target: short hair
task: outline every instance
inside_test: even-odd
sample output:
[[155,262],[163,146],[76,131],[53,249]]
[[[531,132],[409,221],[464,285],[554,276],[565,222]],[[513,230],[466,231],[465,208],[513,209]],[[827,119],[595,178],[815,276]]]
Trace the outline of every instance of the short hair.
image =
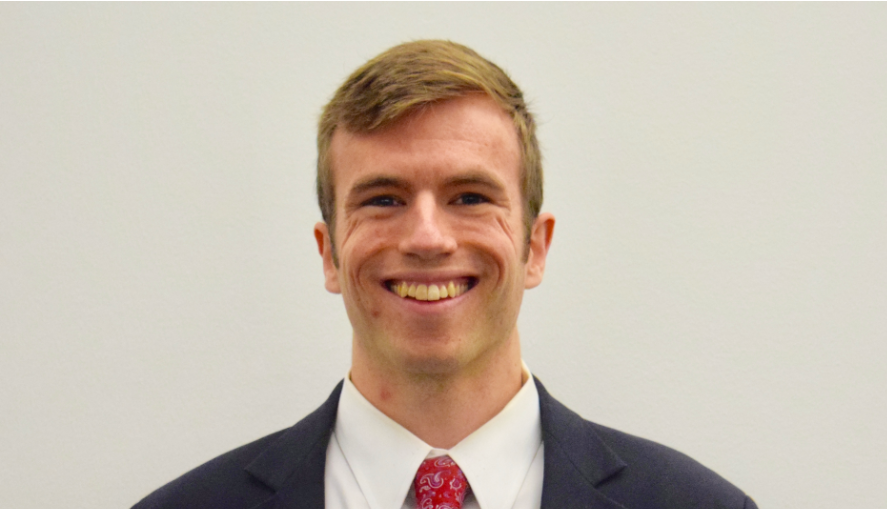
[[317,194],[323,220],[328,224],[332,238],[335,225],[335,194],[330,153],[331,140],[336,129],[341,127],[356,133],[369,133],[386,127],[424,106],[478,92],[487,95],[503,108],[513,121],[521,150],[520,183],[526,240],[528,241],[532,226],[541,209],[543,197],[543,178],[541,154],[535,132],[535,122],[525,103],[522,92],[502,69],[466,46],[445,40],[420,40],[397,45],[378,55],[359,68],[343,83],[323,110],[318,128]]

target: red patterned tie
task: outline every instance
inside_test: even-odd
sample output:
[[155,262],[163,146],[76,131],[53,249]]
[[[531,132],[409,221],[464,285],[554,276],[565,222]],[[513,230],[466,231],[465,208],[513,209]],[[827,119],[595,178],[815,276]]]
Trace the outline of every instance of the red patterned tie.
[[426,459],[419,468],[415,478],[414,485],[418,509],[461,509],[463,500],[467,492],[468,486],[466,478],[456,463],[448,455],[435,458]]

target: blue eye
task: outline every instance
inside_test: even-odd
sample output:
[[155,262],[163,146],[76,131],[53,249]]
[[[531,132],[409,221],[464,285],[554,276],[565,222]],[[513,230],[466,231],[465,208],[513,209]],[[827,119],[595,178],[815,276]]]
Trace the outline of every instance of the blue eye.
[[393,196],[389,195],[381,195],[369,199],[362,203],[363,206],[386,207],[391,207],[400,205],[400,201]]
[[476,205],[485,203],[489,203],[489,199],[483,195],[476,193],[465,193],[460,195],[459,195],[455,201],[455,204],[462,205]]

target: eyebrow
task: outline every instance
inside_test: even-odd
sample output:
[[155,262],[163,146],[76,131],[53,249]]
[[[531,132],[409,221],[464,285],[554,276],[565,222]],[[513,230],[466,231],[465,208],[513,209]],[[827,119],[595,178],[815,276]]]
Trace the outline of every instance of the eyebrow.
[[504,190],[505,186],[498,180],[483,172],[471,172],[465,174],[456,176],[446,180],[446,184],[449,186],[478,185],[498,191]]
[[[389,188],[408,189],[412,186],[404,179],[390,176],[378,175],[380,176],[370,176],[355,183],[349,190],[349,195],[357,195],[380,188]],[[495,191],[502,191],[506,188],[500,181],[483,172],[473,171],[449,178],[443,183],[448,187],[454,187],[472,185],[479,185]]]
[[359,181],[351,187],[350,194],[360,194],[374,189],[383,188],[392,188],[390,187],[405,189],[409,187],[405,180],[399,178],[384,176],[372,176]]

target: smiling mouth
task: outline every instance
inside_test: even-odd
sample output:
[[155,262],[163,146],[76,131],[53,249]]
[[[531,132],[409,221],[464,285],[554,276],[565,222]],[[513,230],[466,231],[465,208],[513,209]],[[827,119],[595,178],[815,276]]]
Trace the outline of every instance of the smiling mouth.
[[438,283],[421,283],[391,280],[386,282],[387,288],[393,293],[405,299],[412,299],[422,301],[435,301],[457,297],[473,288],[477,283],[476,278],[470,277],[468,278]]

